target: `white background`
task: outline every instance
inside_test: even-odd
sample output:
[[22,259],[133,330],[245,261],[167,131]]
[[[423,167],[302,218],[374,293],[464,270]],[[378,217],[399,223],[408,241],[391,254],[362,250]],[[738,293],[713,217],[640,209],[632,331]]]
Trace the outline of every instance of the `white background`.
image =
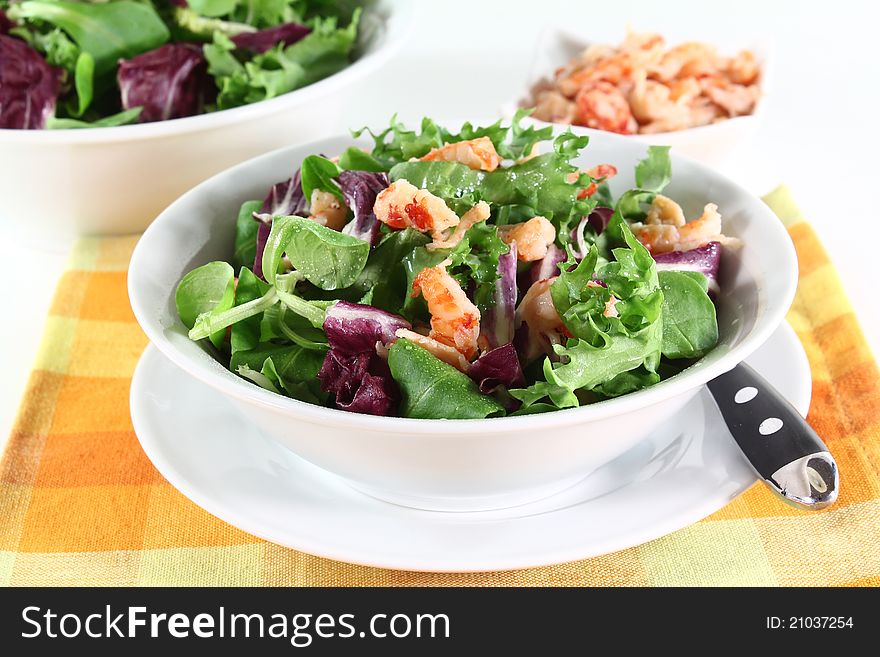
[[[581,33],[589,40],[618,42],[628,25],[637,30],[688,34],[711,42],[715,38],[747,44],[759,38],[775,42],[775,76],[767,97],[766,119],[756,140],[746,146],[723,171],[758,195],[768,192],[780,182],[786,182],[832,255],[875,354],[880,353],[880,296],[877,291],[880,262],[880,142],[877,124],[880,113],[880,65],[877,4],[863,0],[814,1],[742,0],[715,3],[707,0],[667,0],[663,2],[617,0],[601,2],[447,0],[419,3],[419,20],[409,42],[392,65],[375,78],[372,93],[352,99],[338,131],[366,123],[381,127],[395,110],[408,121],[426,114],[440,119],[494,116],[501,104],[520,95],[542,27],[554,24]],[[66,257],[7,243],[0,350],[0,446],[9,433],[38,346],[46,314]],[[20,220],[38,222],[40,217],[31,215]]]

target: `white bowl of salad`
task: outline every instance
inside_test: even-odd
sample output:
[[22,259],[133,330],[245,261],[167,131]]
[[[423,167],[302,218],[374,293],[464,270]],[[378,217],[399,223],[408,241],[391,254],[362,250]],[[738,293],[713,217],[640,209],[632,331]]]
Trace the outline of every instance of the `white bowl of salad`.
[[418,131],[393,123],[389,129],[283,149],[239,165],[203,183],[171,205],[145,232],[130,261],[129,292],[135,315],[152,342],[186,373],[219,391],[263,432],[304,458],[379,498],[420,508],[475,510],[517,504],[566,487],[635,445],[687,403],[707,381],[734,367],[765,341],[783,319],[795,292],[797,268],[793,246],[781,223],[763,203],[710,169],[669,152],[614,135],[581,136],[523,125],[521,112],[512,123],[450,130],[426,118]]
[[77,235],[138,233],[175,198],[199,182],[236,163],[286,144],[311,140],[334,129],[342,107],[356,97],[369,76],[401,46],[411,25],[413,5],[385,0],[250,2],[239,0],[112,0],[103,4],[60,0],[0,0],[0,195],[4,200],[0,216],[7,231],[33,242],[62,246]]

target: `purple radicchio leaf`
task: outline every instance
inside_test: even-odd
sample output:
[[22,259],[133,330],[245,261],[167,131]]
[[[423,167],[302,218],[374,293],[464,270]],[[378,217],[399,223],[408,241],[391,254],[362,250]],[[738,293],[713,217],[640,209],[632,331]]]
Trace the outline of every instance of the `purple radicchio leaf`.
[[14,24],[6,15],[2,9],[0,9],[0,35],[7,34]]
[[307,212],[308,204],[303,194],[301,182],[301,171],[297,170],[290,179],[279,182],[272,186],[263,203],[259,212],[254,214],[254,219],[261,222],[257,234],[255,259],[253,269],[254,274],[265,281],[262,270],[262,260],[266,242],[271,231],[272,219],[275,216],[303,215]]
[[117,76],[123,109],[130,109],[139,106],[143,108],[138,122],[152,122],[195,115],[202,111],[207,78],[207,67],[200,47],[186,43],[170,43],[131,59],[120,61]]
[[260,212],[272,216],[289,216],[294,215],[305,216],[308,208],[308,201],[303,195],[301,180],[301,171],[297,170],[290,179],[276,183],[271,189],[263,203]]
[[525,291],[538,281],[548,279],[559,275],[559,265],[566,261],[566,253],[554,244],[549,247],[545,257],[532,263],[531,267],[520,275],[519,285],[521,289]]
[[39,53],[22,40],[0,34],[0,128],[13,129],[43,129],[47,119],[53,115],[59,90],[62,70],[49,65]]
[[290,22],[273,27],[253,32],[244,32],[231,37],[232,41],[236,47],[256,53],[263,53],[269,50],[279,43],[289,46],[299,41],[311,32],[310,27],[294,22]]
[[340,173],[337,180],[346,202],[353,212],[354,217],[343,229],[343,233],[356,237],[373,245],[376,241],[379,231],[379,222],[374,214],[373,209],[377,195],[390,185],[386,173],[377,173],[362,171],[345,171]]
[[675,251],[654,255],[657,271],[690,271],[702,273],[707,277],[709,285],[709,291],[717,294],[719,290],[717,279],[721,255],[721,243],[713,241],[697,248],[686,251]]
[[587,226],[591,226],[597,235],[601,234],[607,226],[613,213],[613,209],[603,206],[598,206],[587,216],[581,218],[580,222],[570,233],[571,240],[574,245],[573,252],[575,257],[579,260],[585,257],[589,249],[589,247],[586,241],[585,232]]
[[256,253],[253,268],[253,272],[256,276],[265,281],[262,269],[262,260],[266,244],[271,231],[272,220],[270,214],[268,220],[264,221],[260,218],[256,218],[260,223],[257,234],[256,241]]
[[480,334],[486,336],[489,348],[493,349],[512,342],[514,335],[514,320],[517,297],[517,255],[516,242],[511,242],[509,252],[499,256],[497,269],[498,278],[495,282],[494,304],[483,313],[483,324]]
[[336,349],[331,349],[327,354],[318,375],[323,391],[334,394],[334,407],[347,411],[382,416],[391,415],[396,405],[398,394],[386,361],[377,355],[374,351],[351,354],[344,353]]
[[597,206],[590,214],[588,217],[588,221],[593,228],[597,235],[600,235],[607,227],[614,212],[612,208],[604,206]]
[[525,380],[516,350],[511,342],[486,352],[471,364],[468,370],[468,374],[479,386],[480,391],[487,395],[500,385],[510,388],[525,386]]
[[341,353],[375,352],[377,342],[386,345],[395,340],[395,333],[399,328],[411,329],[410,323],[403,318],[371,306],[341,301],[327,309],[323,327],[332,348]]

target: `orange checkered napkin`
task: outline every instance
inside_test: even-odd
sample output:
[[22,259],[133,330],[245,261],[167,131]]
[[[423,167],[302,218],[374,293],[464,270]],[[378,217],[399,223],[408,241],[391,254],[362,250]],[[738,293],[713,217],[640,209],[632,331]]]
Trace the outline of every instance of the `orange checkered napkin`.
[[841,473],[841,498],[826,512],[802,512],[779,503],[760,483],[710,518],[653,542],[605,556],[553,567],[499,573],[435,574],[389,571],[331,561],[274,545],[231,527],[191,503],[162,478],[142,453],[130,423],[128,397],[130,377],[146,342],[128,306],[125,269],[136,237],[84,240],[77,244],[47,320],[43,344],[0,469],[0,584],[15,585],[812,585],[880,585],[880,377],[834,271],[813,231],[803,220],[785,190],[780,188],[765,199],[788,226],[798,252],[800,268],[799,291],[788,318],[806,347],[813,374],[813,398],[809,419],[836,457]]

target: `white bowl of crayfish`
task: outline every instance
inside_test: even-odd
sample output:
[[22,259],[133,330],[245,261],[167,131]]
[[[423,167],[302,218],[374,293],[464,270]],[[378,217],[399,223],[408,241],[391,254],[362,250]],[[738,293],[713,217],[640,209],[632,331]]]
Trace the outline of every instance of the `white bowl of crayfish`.
[[[772,44],[764,39],[739,40],[729,35],[714,35],[710,40],[701,35],[666,33],[662,34],[632,33],[615,40],[607,35],[591,39],[565,28],[547,28],[538,37],[533,58],[518,97],[502,106],[502,114],[509,119],[518,107],[534,107],[542,102],[540,94],[553,91],[560,94],[554,103],[547,95],[544,106],[526,121],[539,126],[551,125],[580,134],[592,135],[602,131],[629,132],[628,138],[648,144],[669,145],[676,152],[712,166],[721,164],[753,138],[766,114],[772,79]],[[630,109],[622,108],[627,117],[615,113],[611,125],[601,117],[590,121],[579,115],[577,85],[569,81],[571,89],[565,90],[560,82],[572,69],[572,63],[584,59],[590,48],[605,48],[604,44],[622,44],[626,38],[641,39],[644,45],[661,39],[659,49],[669,57],[692,47],[741,69],[739,82],[746,82],[751,98],[745,100],[745,105],[727,112],[703,95],[704,110],[714,108],[715,114],[702,125],[687,127],[694,119],[680,112],[680,103],[668,102],[680,119],[659,115],[651,128],[634,119],[635,109],[631,91],[625,95]],[[651,113],[652,109],[650,90],[639,97],[645,112]],[[724,103],[724,90],[716,87],[714,97]],[[713,75],[696,75],[692,80],[713,80]],[[691,61],[691,67],[700,67],[700,59]],[[729,102],[735,104],[740,101],[728,94]],[[614,84],[625,90],[627,84]]]

